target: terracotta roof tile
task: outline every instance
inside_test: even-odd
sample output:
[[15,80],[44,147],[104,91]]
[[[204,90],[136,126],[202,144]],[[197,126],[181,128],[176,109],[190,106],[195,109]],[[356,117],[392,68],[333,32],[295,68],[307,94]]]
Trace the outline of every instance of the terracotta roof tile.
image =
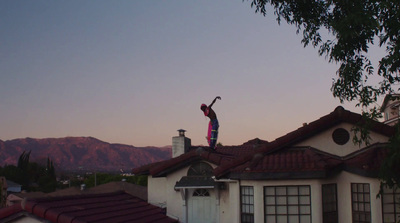
[[[225,163],[214,170],[215,175],[218,179],[233,170],[237,170],[237,167],[241,166],[253,159],[254,154],[259,153],[266,155],[288,147],[313,136],[325,130],[342,122],[344,122],[356,125],[361,125],[366,123],[362,115],[351,112],[340,106],[338,106],[334,111],[329,114],[324,116],[317,120],[303,126],[267,144],[261,145],[259,149],[258,148],[254,150],[253,154],[249,154],[238,158],[229,163]],[[369,121],[371,131],[377,132],[390,137],[394,132],[394,128],[385,124],[371,120],[367,120]],[[278,158],[282,160],[282,157]]]
[[22,208],[20,204],[15,204],[13,205],[8,207],[2,208],[0,208],[0,219],[4,219],[21,211],[22,211]]
[[214,171],[216,178],[227,177],[248,177],[250,173],[257,173],[257,177],[264,177],[262,173],[271,178],[273,173],[281,173],[279,177],[287,177],[294,173],[302,173],[302,176],[321,177],[347,166],[348,168],[359,169],[361,166],[353,165],[362,161],[359,160],[367,160],[369,156],[365,154],[355,159],[353,163],[350,158],[345,164],[342,158],[334,156],[312,148],[292,148],[296,143],[314,136],[327,129],[344,122],[356,125],[362,125],[366,123],[370,126],[370,130],[386,136],[391,136],[394,132],[394,128],[379,122],[370,120],[366,121],[362,115],[345,110],[343,107],[339,106],[333,112],[303,126],[271,142],[255,139],[239,146],[225,146],[217,147],[216,151],[205,149],[199,149],[193,146],[191,151],[178,157],[152,165],[134,169],[132,173],[150,174],[156,177],[165,175],[197,161],[204,160],[215,164],[218,166]]
[[350,172],[352,172],[367,176],[376,177],[382,165],[385,158],[389,154],[389,149],[383,144],[376,144],[378,145],[373,145],[360,153],[355,154],[351,154],[344,159],[344,169]]
[[338,159],[327,155],[318,154],[315,149],[309,148],[299,148],[297,149],[293,149],[287,150],[265,155],[259,154],[254,155],[255,158],[247,162],[240,167],[242,168],[234,168],[231,172],[239,172],[243,171],[250,172],[281,172],[294,171],[298,172],[302,171],[325,170],[330,164],[328,161],[329,159],[336,160]]
[[71,196],[61,197],[51,197],[36,199],[28,199],[25,205],[24,209],[29,212],[35,215],[48,220],[52,222],[63,223],[92,222],[150,222],[157,221],[161,223],[167,223],[178,222],[177,220],[167,217],[162,209],[158,207],[149,204],[143,200],[123,192],[113,192],[115,193],[99,194],[91,194]]
[[[222,147],[218,147],[217,150],[212,150],[199,147],[192,147],[190,151],[177,157],[150,165],[133,169],[131,173],[138,174],[149,174],[155,177],[165,176],[167,174],[186,166],[190,165],[195,162],[203,160],[219,165],[232,161],[236,156],[234,151],[238,147],[232,147],[228,148]],[[237,152],[244,153],[242,148]]]

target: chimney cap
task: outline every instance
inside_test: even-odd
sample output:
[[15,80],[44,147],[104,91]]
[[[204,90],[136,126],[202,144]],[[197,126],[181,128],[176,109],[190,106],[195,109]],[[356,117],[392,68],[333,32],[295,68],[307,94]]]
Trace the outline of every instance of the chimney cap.
[[185,136],[185,134],[186,130],[182,129],[181,129],[176,130],[179,132],[179,136]]

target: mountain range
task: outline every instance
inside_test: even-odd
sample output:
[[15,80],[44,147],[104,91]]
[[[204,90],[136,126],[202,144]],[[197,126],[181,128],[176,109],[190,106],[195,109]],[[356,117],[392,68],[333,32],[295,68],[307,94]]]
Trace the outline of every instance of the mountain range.
[[0,166],[9,165],[17,165],[19,156],[25,151],[27,152],[31,151],[30,158],[31,162],[43,163],[49,158],[52,160],[56,170],[69,171],[94,171],[117,172],[122,171],[130,173],[130,169],[147,164],[164,160],[171,158],[171,147],[135,147],[130,145],[116,144],[111,144],[92,137],[66,137],[64,138],[52,138],[36,139],[32,138],[16,139],[4,141],[0,140]]

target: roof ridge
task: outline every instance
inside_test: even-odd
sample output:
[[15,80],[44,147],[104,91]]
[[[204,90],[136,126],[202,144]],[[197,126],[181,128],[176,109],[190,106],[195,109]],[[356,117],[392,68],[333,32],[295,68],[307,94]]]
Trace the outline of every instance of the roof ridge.
[[[214,171],[216,177],[219,178],[228,173],[230,169],[234,167],[242,164],[250,160],[254,154],[261,152],[264,156],[296,143],[300,141],[311,137],[325,129],[327,129],[338,124],[342,122],[350,123],[356,125],[360,125],[364,122],[366,117],[359,114],[350,111],[345,109],[341,106],[337,106],[334,110],[328,114],[323,116],[318,119],[307,124],[272,141],[268,144],[261,146],[261,148],[257,149],[252,153],[246,156],[236,159],[232,162],[227,163],[216,168]],[[394,128],[385,124],[370,119],[371,123],[371,129],[384,135],[389,136],[394,133]]]

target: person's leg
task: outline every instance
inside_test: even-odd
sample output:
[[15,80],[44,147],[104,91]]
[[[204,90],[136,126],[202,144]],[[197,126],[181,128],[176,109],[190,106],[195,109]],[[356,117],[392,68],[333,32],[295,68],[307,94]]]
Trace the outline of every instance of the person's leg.
[[211,137],[210,142],[210,148],[214,149],[215,148],[218,136],[218,132],[219,124],[217,119],[213,120],[212,123]]
[[211,146],[212,131],[212,123],[210,120],[209,125],[207,136],[207,141],[209,146]]

